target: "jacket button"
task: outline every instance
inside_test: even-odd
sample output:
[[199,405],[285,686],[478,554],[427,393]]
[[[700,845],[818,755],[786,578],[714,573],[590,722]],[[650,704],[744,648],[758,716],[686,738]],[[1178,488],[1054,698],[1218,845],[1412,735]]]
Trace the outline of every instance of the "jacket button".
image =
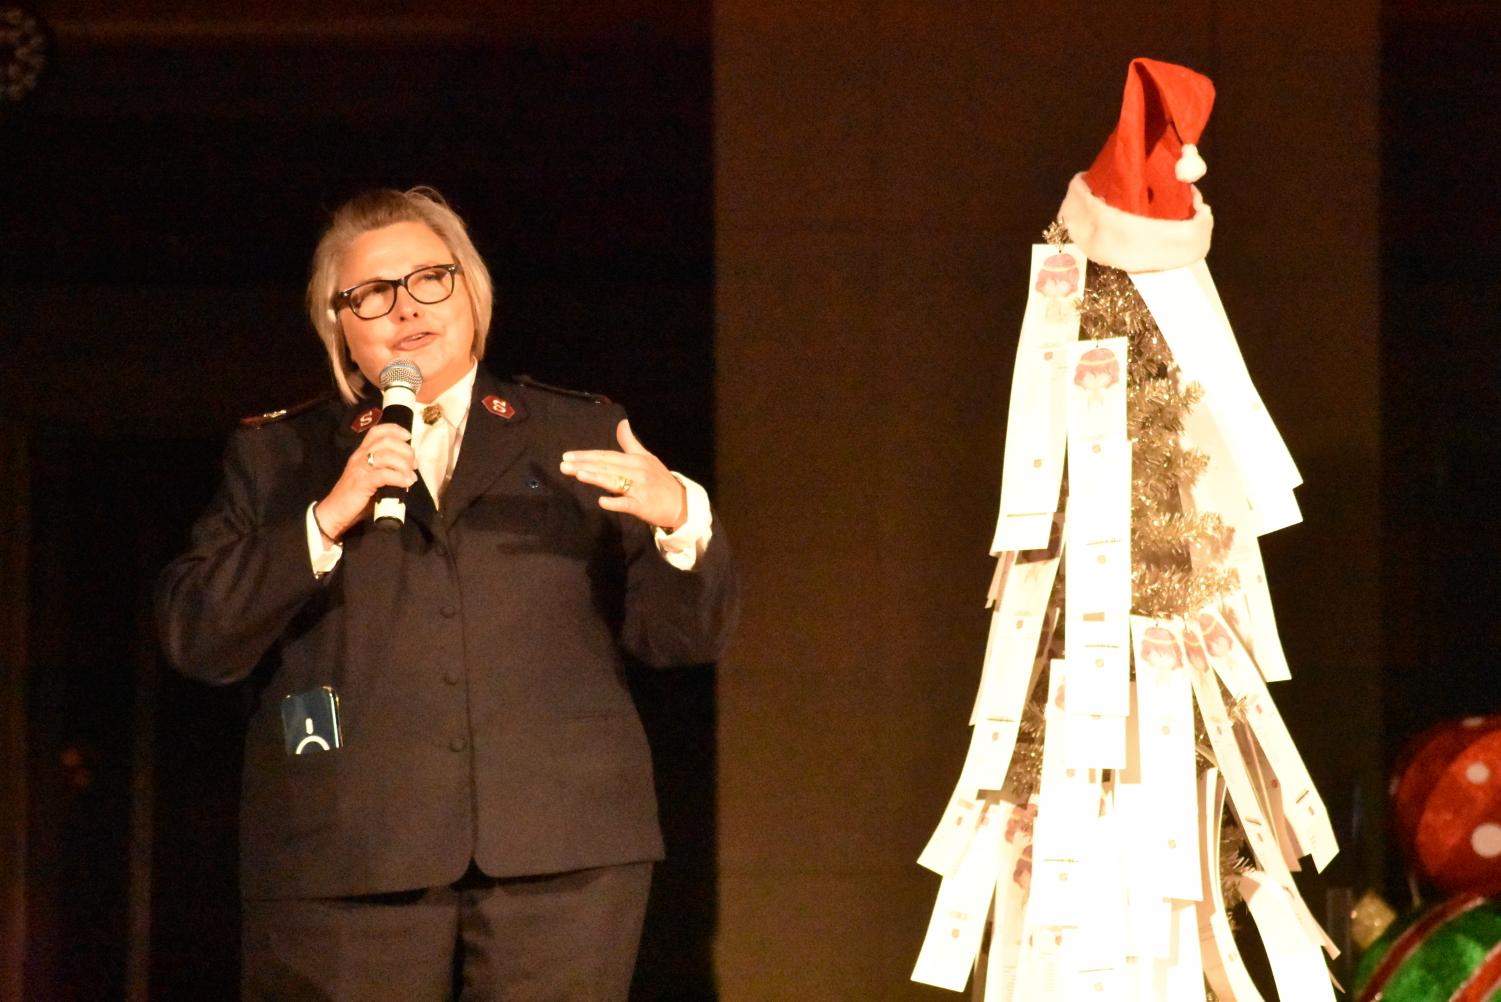
[[456,736],[450,739],[449,746],[452,751],[457,752],[463,751],[467,746],[467,739],[462,736]]
[[450,606],[443,606],[440,611],[441,615],[445,618],[453,618],[457,613],[456,607]]
[[449,671],[444,673],[443,680],[447,685],[457,685],[460,680],[460,676],[455,672]]

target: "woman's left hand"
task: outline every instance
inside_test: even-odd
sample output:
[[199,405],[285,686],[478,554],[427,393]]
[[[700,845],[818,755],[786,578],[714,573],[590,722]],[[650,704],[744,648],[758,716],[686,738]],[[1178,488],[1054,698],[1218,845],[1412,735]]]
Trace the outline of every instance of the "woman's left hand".
[[617,427],[617,439],[623,451],[597,450],[571,451],[563,454],[560,470],[580,481],[604,489],[607,493],[597,501],[602,508],[631,515],[654,527],[672,531],[681,526],[687,519],[686,490],[661,461],[642,446],[632,433],[627,420],[621,420]]

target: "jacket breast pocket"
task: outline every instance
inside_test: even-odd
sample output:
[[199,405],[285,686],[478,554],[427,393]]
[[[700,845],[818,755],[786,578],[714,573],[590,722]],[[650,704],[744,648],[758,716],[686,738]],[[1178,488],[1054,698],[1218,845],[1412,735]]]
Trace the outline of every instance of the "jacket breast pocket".
[[499,552],[510,554],[540,553],[587,558],[592,546],[588,519],[583,509],[583,499],[564,482],[562,473],[546,473],[535,466],[495,486],[492,492],[478,498],[464,518],[468,524],[490,536]]

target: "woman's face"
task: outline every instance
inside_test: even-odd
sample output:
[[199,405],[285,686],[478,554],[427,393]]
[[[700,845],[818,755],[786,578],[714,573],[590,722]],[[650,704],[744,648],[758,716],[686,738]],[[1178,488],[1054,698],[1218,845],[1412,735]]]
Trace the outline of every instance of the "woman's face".
[[[367,321],[356,316],[347,306],[337,313],[353,361],[372,385],[378,385],[378,373],[389,362],[400,357],[416,363],[424,378],[418,399],[429,402],[460,379],[471,366],[474,338],[474,324],[463,275],[457,275],[453,294],[440,303],[418,303],[405,288],[397,288],[395,304],[388,314]],[[338,289],[343,290],[377,279],[398,280],[426,266],[455,263],[452,253],[437,233],[421,222],[402,222],[364,233],[351,244],[340,262]]]

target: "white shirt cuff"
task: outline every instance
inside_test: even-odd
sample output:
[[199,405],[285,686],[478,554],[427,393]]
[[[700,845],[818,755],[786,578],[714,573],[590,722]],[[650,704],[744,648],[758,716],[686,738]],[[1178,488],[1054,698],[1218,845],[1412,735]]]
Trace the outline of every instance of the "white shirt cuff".
[[682,571],[691,571],[706,548],[712,536],[712,512],[708,496],[704,488],[689,478],[674,472],[673,476],[685,487],[687,516],[683,525],[670,534],[657,527],[654,535],[658,550],[671,565]]
[[331,544],[327,543],[323,534],[318,525],[314,512],[316,501],[307,508],[306,521],[310,561],[313,572],[317,577],[321,577],[332,571],[337,565],[342,555],[342,544],[335,542]]

